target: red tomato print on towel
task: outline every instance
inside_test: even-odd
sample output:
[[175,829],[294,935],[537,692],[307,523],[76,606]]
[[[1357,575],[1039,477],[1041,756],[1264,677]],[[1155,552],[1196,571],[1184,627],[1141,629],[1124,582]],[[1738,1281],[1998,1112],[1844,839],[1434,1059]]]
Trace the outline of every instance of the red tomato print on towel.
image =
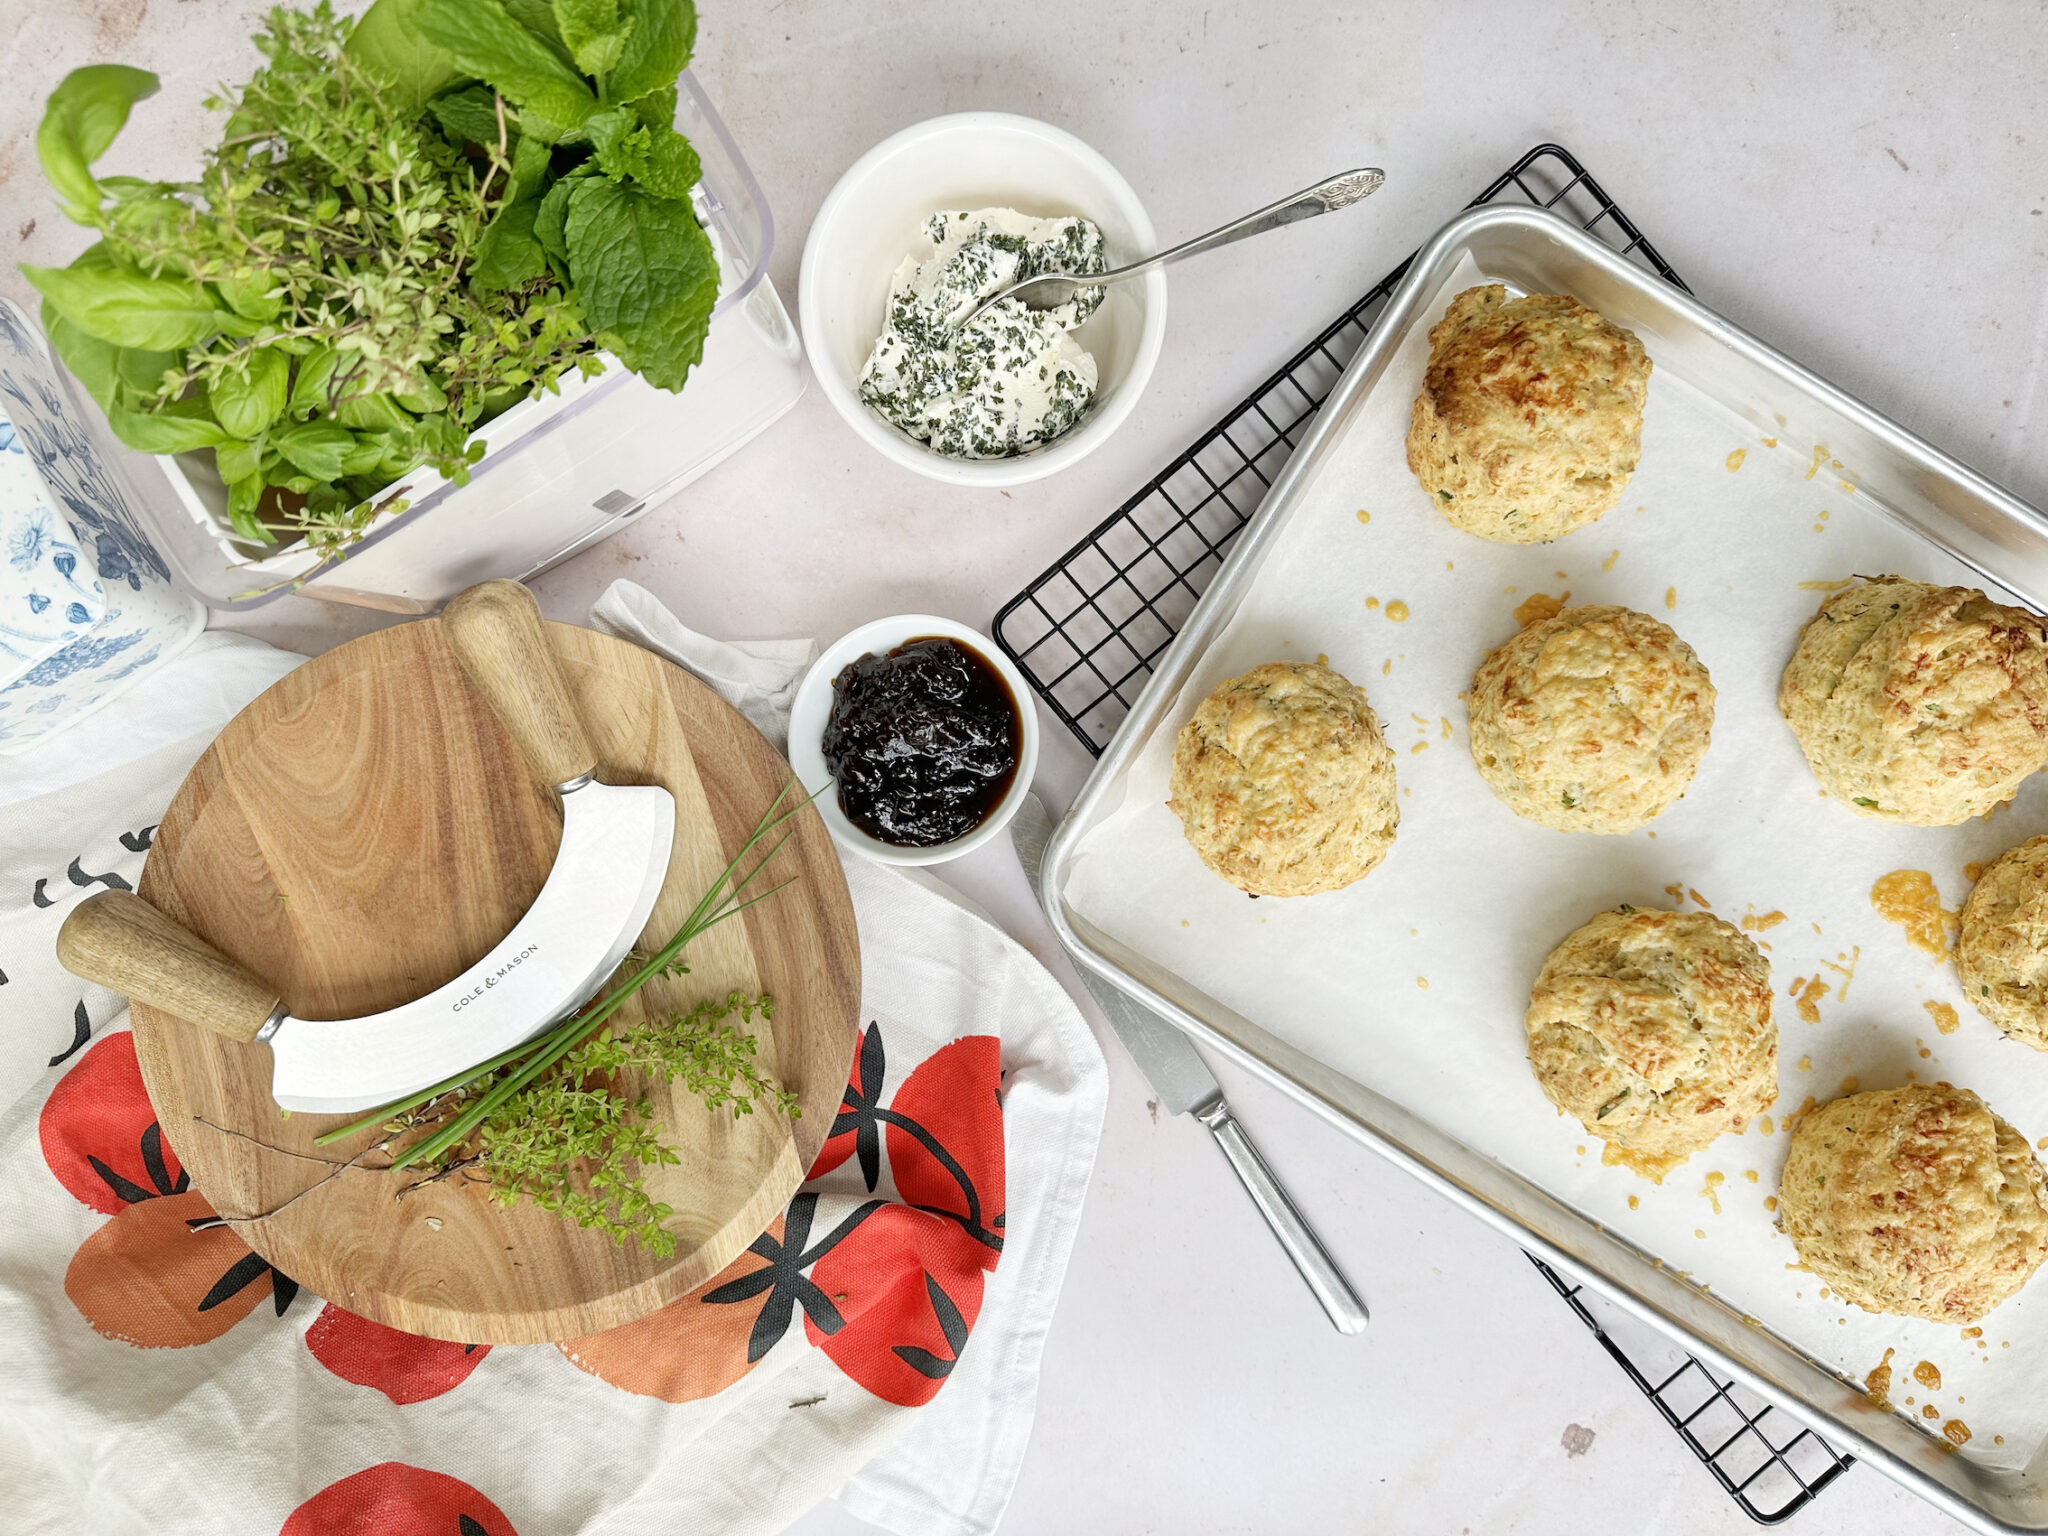
[[[980,1309],[985,1275],[1001,1257],[1005,1219],[999,1041],[986,1035],[956,1039],[921,1060],[891,1095],[886,1094],[888,1053],[882,1025],[874,1021],[863,1031],[838,1115],[809,1177],[816,1184],[851,1162],[869,1199],[845,1192],[844,1180],[798,1193],[785,1215],[710,1284],[644,1320],[560,1347],[575,1364],[626,1390],[682,1401],[710,1395],[740,1379],[786,1336],[800,1314],[806,1340],[870,1393],[905,1407],[929,1402],[952,1371]],[[883,1185],[885,1151],[892,1191]]]
[[[766,1267],[761,1253],[751,1247],[707,1284],[635,1322],[556,1345],[574,1365],[626,1391],[678,1403],[710,1397],[745,1376],[754,1362],[747,1351],[761,1308],[706,1304],[707,1293],[744,1280]],[[786,1220],[779,1216],[763,1236],[779,1250]]]
[[82,1242],[66,1271],[65,1292],[96,1332],[141,1347],[183,1347],[216,1339],[268,1298],[282,1316],[299,1288],[248,1248],[189,1185],[189,1178],[166,1142],[142,1084],[132,1036],[124,1031],[100,1039],[56,1085],[41,1111],[38,1126],[43,1155],[57,1180],[82,1203],[113,1218]]
[[435,1398],[461,1384],[489,1351],[490,1346],[443,1341],[414,1336],[329,1304],[325,1305],[304,1336],[307,1348],[322,1365],[341,1379],[380,1391],[395,1404],[407,1404]]
[[[112,1217],[82,1242],[66,1270],[65,1292],[88,1323],[105,1337],[142,1348],[187,1347],[215,1340],[269,1299],[280,1317],[298,1296],[298,1285],[250,1249],[197,1192],[165,1139],[141,1079],[132,1034],[123,1030],[96,1041],[55,1085],[37,1121],[43,1158],[60,1184],[90,1209]],[[422,1401],[452,1390],[468,1376],[489,1349],[417,1338],[328,1306],[309,1330],[306,1343],[316,1359],[340,1379],[377,1390],[399,1405]]]
[[280,1536],[519,1536],[510,1522],[488,1498],[468,1484],[452,1476],[394,1461],[378,1464],[333,1483],[297,1508],[281,1528]]

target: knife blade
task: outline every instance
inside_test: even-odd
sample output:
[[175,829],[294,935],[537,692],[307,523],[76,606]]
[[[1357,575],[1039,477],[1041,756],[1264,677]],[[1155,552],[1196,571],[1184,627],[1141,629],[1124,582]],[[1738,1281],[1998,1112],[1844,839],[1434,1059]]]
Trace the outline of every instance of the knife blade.
[[[1295,1267],[1340,1333],[1357,1334],[1366,1326],[1370,1314],[1233,1115],[1216,1078],[1183,1032],[1152,1010],[1144,1007],[1083,965],[1075,965],[1077,974],[1156,1095],[1160,1106],[1172,1114],[1189,1113],[1208,1128]],[[1012,822],[1010,834],[1033,891],[1039,889],[1044,851],[1052,831],[1050,818],[1035,793],[1027,793]]]

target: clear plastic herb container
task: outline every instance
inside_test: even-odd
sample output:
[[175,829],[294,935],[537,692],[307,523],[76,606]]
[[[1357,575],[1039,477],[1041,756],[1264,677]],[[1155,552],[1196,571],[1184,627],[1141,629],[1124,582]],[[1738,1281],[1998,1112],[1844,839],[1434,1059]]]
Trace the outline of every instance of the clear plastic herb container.
[[488,449],[460,487],[425,469],[403,476],[406,510],[384,516],[342,554],[328,560],[302,545],[260,546],[235,537],[225,515],[225,491],[208,452],[161,458],[122,449],[72,380],[73,400],[97,427],[92,445],[129,484],[144,534],[184,588],[216,610],[256,608],[287,592],[400,612],[426,613],[478,579],[534,576],[618,531],[750,440],[793,406],[808,382],[800,339],[765,273],[775,237],[770,209],[750,168],[695,77],[684,72],[675,123],[699,151],[704,173],[696,205],[720,258],[721,288],[701,361],[679,395],[656,389],[608,358],[601,375],[563,379],[559,393],[524,401],[479,429]]

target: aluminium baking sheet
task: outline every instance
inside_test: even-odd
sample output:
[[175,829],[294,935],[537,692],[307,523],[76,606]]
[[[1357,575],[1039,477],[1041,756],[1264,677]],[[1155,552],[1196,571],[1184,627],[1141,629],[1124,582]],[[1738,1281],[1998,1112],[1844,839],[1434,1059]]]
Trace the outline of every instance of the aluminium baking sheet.
[[[2048,1058],[2003,1040],[1968,1008],[1952,977],[1870,909],[1870,883],[1893,868],[1927,869],[1952,907],[1968,888],[1962,869],[2048,827],[2048,780],[2030,785],[2010,811],[1960,829],[1892,828],[1825,802],[1774,708],[1778,671],[1826,583],[1881,570],[1947,583],[2004,573],[2003,595],[2036,601],[2045,542],[2025,511],[1842,406],[1673,293],[1544,214],[1502,209],[1466,216],[1425,253],[1376,333],[1083,795],[1049,859],[1048,905],[1089,960],[1153,987],[1261,1066],[1332,1108],[1326,1080],[1363,1086],[1383,1101],[1334,1114],[1370,1138],[1444,1147],[1431,1166],[1496,1218],[1537,1238],[1604,1233],[1616,1262],[1588,1264],[1584,1243],[1561,1245],[1574,1265],[1626,1292],[1691,1288],[1681,1328],[1713,1349],[1696,1319],[1734,1320],[1756,1353],[1800,1358],[1805,1374],[1735,1362],[1809,1409],[1824,1431],[1874,1435],[1891,1469],[1999,1518],[2039,1524],[2026,1467],[2048,1440],[2048,1404],[2032,1388],[2048,1356],[2048,1290],[2007,1303],[1967,1342],[1955,1328],[1868,1315],[1821,1295],[1765,1209],[1787,1147],[1785,1120],[1807,1098],[1937,1076],[1975,1087],[2030,1137],[2048,1136]],[[1781,1092],[1772,1118],[1703,1152],[1658,1186],[1600,1162],[1600,1143],[1550,1108],[1529,1078],[1519,1025],[1529,983],[1550,946],[1593,912],[1622,900],[1763,917],[1779,997]],[[1439,518],[1403,463],[1402,442],[1431,323],[1460,288],[1488,279],[1576,294],[1639,332],[1655,364],[1641,466],[1622,504],[1600,523],[1549,546],[1501,547],[1457,533]],[[1533,592],[1625,604],[1664,618],[1698,649],[1720,691],[1713,746],[1691,792],[1649,830],[1624,838],[1565,837],[1519,820],[1494,801],[1468,760],[1460,692]],[[1267,659],[1321,655],[1368,690],[1399,756],[1404,826],[1387,865],[1352,890],[1306,901],[1250,901],[1202,870],[1162,802],[1174,729],[1215,682]],[[1857,1379],[1892,1348],[1896,1400],[1972,1430],[1963,1452],[1857,1409],[1839,1381]],[[1460,1173],[1456,1153],[1487,1161],[1497,1192]],[[1926,1002],[1954,1007],[1962,1027],[1944,1035]],[[1921,1359],[1941,1368],[1938,1391],[1910,1379]]]

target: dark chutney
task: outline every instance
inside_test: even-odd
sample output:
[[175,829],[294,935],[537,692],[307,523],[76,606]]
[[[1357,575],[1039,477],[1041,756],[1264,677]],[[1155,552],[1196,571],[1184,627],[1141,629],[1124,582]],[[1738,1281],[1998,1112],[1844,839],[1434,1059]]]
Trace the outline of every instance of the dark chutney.
[[896,846],[929,847],[959,839],[986,820],[1009,791],[1020,757],[1022,728],[1018,705],[1001,674],[978,651],[949,638],[921,636],[881,656],[869,652],[849,665],[834,678],[832,707],[822,744],[826,764],[836,779],[839,805],[850,822],[867,835]]

